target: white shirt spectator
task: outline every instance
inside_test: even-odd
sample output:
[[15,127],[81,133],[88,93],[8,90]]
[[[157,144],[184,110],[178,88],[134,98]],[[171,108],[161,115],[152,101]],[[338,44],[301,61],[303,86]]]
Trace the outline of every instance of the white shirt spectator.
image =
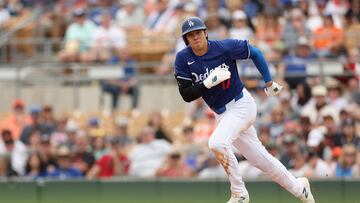
[[4,23],[6,23],[9,19],[10,21],[10,14],[8,10],[0,7],[0,28],[2,27]]
[[160,166],[163,162],[164,158],[171,152],[172,147],[167,141],[163,140],[154,140],[149,143],[145,143],[135,146],[129,155],[130,163],[130,167],[129,174],[133,176],[144,177],[154,177],[156,171]]
[[0,139],[0,155],[6,155],[10,156],[10,162],[13,170],[17,172],[19,175],[23,175],[25,172],[25,168],[26,162],[28,158],[28,151],[26,145],[22,143],[22,142],[18,140],[14,142],[14,147],[12,151],[9,155],[9,153],[7,150],[5,145],[2,139]]
[[226,178],[227,176],[226,172],[225,171],[221,165],[218,165],[214,167],[209,167],[202,170],[200,172],[198,175],[199,178]]
[[97,27],[94,32],[91,45],[92,47],[103,48],[121,48],[125,47],[127,43],[126,39],[126,35],[124,31],[120,28],[114,25],[112,25],[107,29],[105,28],[101,26],[102,27]]
[[117,25],[118,25],[123,28],[128,28],[132,27],[141,26],[144,24],[145,18],[144,10],[142,8],[138,7],[135,1],[133,0],[126,0],[123,7],[117,11],[116,15],[116,19]]
[[239,173],[240,173],[242,177],[247,178],[258,178],[262,176],[262,172],[259,169],[252,165],[246,160],[244,161],[240,161],[239,164]]

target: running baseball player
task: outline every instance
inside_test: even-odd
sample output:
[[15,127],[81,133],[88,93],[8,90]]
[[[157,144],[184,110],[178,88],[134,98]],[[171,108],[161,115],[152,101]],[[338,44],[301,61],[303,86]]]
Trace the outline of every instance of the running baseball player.
[[253,125],[256,118],[257,111],[255,102],[252,96],[245,88],[239,77],[236,62],[239,59],[251,59],[261,74],[265,82],[265,86],[264,90],[268,96],[275,96],[281,91],[282,86],[273,81],[266,62],[262,53],[255,47],[250,45],[248,41],[229,39],[218,41],[208,40],[208,36],[204,22],[199,17],[190,17],[183,22],[182,27],[182,36],[187,47],[177,53],[175,61],[175,77],[178,82],[179,91],[182,97],[186,102],[190,102],[200,97],[202,97],[215,114],[218,125],[212,133],[208,143],[209,147],[214,154],[216,158],[226,171],[230,182],[231,196],[228,203],[249,203],[249,195],[242,178],[239,173],[239,166],[236,158],[232,150],[232,145],[253,165],[260,169],[271,179],[279,184],[304,203],[315,203],[311,190],[309,182],[307,178],[296,178],[288,172],[286,168],[275,158],[269,154],[258,138],[255,129]]

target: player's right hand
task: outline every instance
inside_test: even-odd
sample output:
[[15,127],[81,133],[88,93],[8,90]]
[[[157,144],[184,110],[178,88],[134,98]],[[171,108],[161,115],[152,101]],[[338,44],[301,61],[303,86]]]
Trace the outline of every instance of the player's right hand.
[[203,82],[206,88],[207,87],[209,89],[230,78],[231,74],[229,70],[226,68],[215,68]]

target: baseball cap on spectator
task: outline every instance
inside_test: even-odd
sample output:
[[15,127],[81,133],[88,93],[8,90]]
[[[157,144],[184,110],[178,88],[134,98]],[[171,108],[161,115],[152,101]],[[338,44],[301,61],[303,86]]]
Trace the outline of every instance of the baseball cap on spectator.
[[71,120],[68,120],[66,124],[65,130],[68,132],[76,132],[78,129],[78,127],[75,121]]
[[37,105],[33,105],[31,106],[29,111],[31,115],[39,114],[43,111],[42,110],[41,106]]
[[84,9],[78,8],[73,11],[73,15],[76,17],[80,17],[85,16],[86,13]]
[[69,147],[66,146],[66,145],[62,145],[57,149],[56,154],[58,157],[67,157],[71,156],[71,152],[69,148]]
[[14,101],[13,99],[12,105],[13,109],[18,108],[24,108],[25,105],[23,100],[19,99],[15,99]]
[[310,131],[307,142],[307,145],[310,147],[316,147],[320,144],[324,137],[324,135],[327,131],[326,127],[322,126],[319,127],[314,129]]
[[299,46],[310,46],[310,42],[309,41],[305,36],[302,36],[298,38],[297,43]]
[[96,127],[99,126],[99,119],[96,117],[92,117],[88,120],[88,124],[91,126],[92,126]]
[[312,95],[315,96],[325,96],[327,95],[327,91],[326,87],[325,87],[322,85],[316,85],[318,86],[314,86],[312,89]]
[[336,124],[340,124],[339,123],[340,120],[338,111],[334,108],[325,108],[320,112],[322,113],[320,113],[323,119],[327,117],[331,117],[334,121]]
[[233,12],[232,17],[233,20],[246,20],[247,18],[247,17],[244,11],[240,10],[237,10]]
[[335,88],[339,88],[340,86],[340,85],[339,81],[331,77],[326,77],[325,80],[325,86],[329,89]]

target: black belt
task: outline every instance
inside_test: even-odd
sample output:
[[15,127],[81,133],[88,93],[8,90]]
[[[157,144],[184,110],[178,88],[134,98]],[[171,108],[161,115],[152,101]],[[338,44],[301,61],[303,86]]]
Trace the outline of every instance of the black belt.
[[[221,114],[226,111],[226,106],[222,106],[224,107],[215,108],[217,109],[213,108],[212,109],[213,111],[218,114]],[[243,92],[240,92],[240,94],[236,95],[233,100],[235,100],[235,102],[242,98],[243,96]]]

